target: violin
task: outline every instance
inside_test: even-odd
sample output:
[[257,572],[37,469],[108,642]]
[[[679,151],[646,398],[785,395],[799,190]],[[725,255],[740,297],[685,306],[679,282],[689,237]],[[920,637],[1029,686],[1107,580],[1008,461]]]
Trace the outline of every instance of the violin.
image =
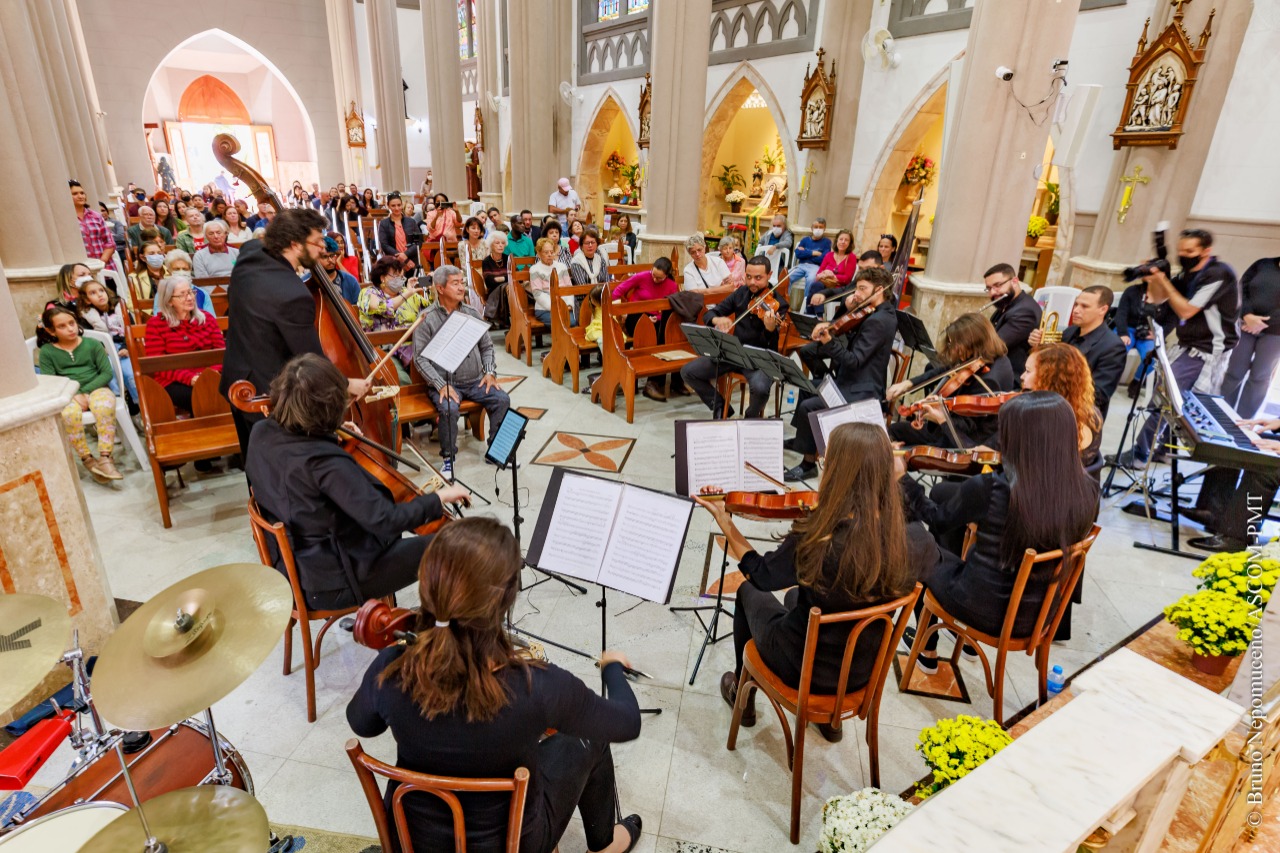
[[781,305],[778,298],[774,295],[778,287],[788,280],[785,276],[780,275],[778,283],[765,289],[753,302],[749,303],[747,310],[730,324],[731,331],[741,319],[749,315],[753,315],[763,321],[769,316],[778,314]]
[[399,642],[412,642],[418,635],[412,630],[418,615],[417,611],[406,608],[391,607],[384,599],[369,599],[357,610],[352,634],[355,642],[368,648],[380,650]]
[[731,491],[724,495],[725,509],[732,514],[772,520],[797,519],[804,517],[817,508],[819,495],[817,491],[797,490],[782,494],[762,492],[753,492]]
[[981,359],[974,359],[958,367],[936,392],[938,396],[946,398],[953,397],[968,382],[975,376],[989,372],[990,366]]
[[913,425],[917,428],[922,427],[924,412],[930,405],[941,405],[953,414],[964,417],[982,417],[998,415],[1001,406],[1018,395],[1021,392],[1011,391],[986,394],[953,395],[948,397],[929,396],[913,404],[898,406],[898,414],[904,418],[912,418]]
[[889,284],[878,290],[844,314],[832,321],[828,328],[831,336],[833,337],[845,334],[859,327],[863,321],[873,313],[879,305],[871,305],[879,296],[892,290],[893,285]]
[[1002,457],[998,451],[984,450],[952,450],[925,445],[921,445],[894,452],[902,458],[908,471],[932,471],[951,474],[978,474],[984,466],[1000,466]]

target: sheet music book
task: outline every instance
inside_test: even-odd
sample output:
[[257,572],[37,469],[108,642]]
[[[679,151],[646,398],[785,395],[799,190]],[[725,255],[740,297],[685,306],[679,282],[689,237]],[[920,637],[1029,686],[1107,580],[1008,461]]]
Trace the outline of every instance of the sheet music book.
[[844,406],[847,402],[842,393],[836,384],[831,374],[828,374],[819,385],[818,394],[826,404],[827,408],[832,409]]
[[749,462],[781,482],[785,469],[783,458],[784,423],[779,419],[750,419],[732,421],[716,420],[676,421],[676,493],[687,496],[696,495],[704,485],[720,486],[727,491],[756,491],[775,492],[778,488],[763,478],[747,470],[744,463]]
[[839,407],[814,411],[809,414],[810,422],[817,449],[818,455],[824,455],[829,435],[837,426],[847,423],[867,423],[874,424],[886,432],[885,421],[880,402],[874,399],[868,399]]
[[609,587],[662,605],[669,602],[694,504],[687,498],[556,467],[552,474],[527,556],[528,565]]
[[422,354],[446,373],[453,373],[490,328],[490,324],[480,319],[456,310],[449,317],[441,328],[431,339]]

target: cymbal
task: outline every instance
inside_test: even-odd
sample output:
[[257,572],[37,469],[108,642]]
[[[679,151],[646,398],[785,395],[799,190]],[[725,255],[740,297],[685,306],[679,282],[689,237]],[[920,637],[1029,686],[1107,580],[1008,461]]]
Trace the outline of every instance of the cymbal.
[[43,595],[15,593],[0,595],[0,712],[7,711],[41,683],[69,647],[71,636],[71,621],[64,603]]
[[[238,789],[220,785],[206,785],[171,791],[143,803],[143,811],[153,835],[166,846],[168,853],[261,853],[268,847],[270,831],[264,809],[252,796]],[[132,809],[114,820],[79,848],[79,853],[139,853],[145,849],[146,836],[136,809]]]
[[91,684],[97,708],[109,722],[127,729],[144,730],[173,725],[213,705],[237,687],[257,669],[281,637],[292,610],[292,594],[287,580],[277,570],[258,564],[230,564],[202,571],[174,584],[147,601],[124,622],[101,650]]

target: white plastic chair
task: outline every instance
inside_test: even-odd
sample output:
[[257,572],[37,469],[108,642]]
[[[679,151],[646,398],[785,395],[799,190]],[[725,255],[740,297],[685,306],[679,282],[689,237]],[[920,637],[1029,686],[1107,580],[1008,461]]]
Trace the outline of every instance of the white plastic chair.
[[[114,341],[109,334],[93,330],[85,330],[84,336],[95,339],[102,344],[109,357],[116,385],[121,391],[116,396],[116,406],[115,410],[118,432],[124,436],[141,469],[148,470],[150,465],[149,458],[141,442],[129,413],[124,397],[124,383],[122,370]],[[26,345],[34,363],[34,356],[37,349],[37,338],[31,337],[26,339]],[[84,411],[82,421],[86,426],[96,423],[91,411]]]
[[764,255],[770,264],[771,270],[769,282],[772,284],[777,284],[777,275],[780,268],[785,266],[790,254],[790,250],[786,248],[780,248],[771,254],[766,253],[763,246],[759,246],[756,254]]

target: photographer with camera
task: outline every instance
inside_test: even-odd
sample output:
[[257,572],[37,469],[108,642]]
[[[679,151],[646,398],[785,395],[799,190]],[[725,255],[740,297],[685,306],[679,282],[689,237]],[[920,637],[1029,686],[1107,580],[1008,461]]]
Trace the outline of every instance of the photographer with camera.
[[418,267],[419,257],[419,247],[422,243],[423,236],[417,221],[405,215],[404,202],[399,192],[388,193],[386,203],[389,213],[387,217],[378,223],[378,238],[383,256],[391,255],[402,263],[406,275],[412,277]]
[[[1161,256],[1155,260],[1125,271],[1127,279],[1134,273],[1146,283],[1147,301],[1155,309],[1154,318],[1163,325],[1170,319],[1180,320],[1177,330],[1177,347],[1171,354],[1171,378],[1180,390],[1212,394],[1220,388],[1231,351],[1238,341],[1237,322],[1240,306],[1240,294],[1234,270],[1211,255],[1212,235],[1201,228],[1181,231],[1177,246],[1180,273],[1171,279],[1169,264],[1164,258],[1162,232],[1157,233],[1157,251]],[[1131,469],[1143,468],[1147,463],[1162,420],[1159,413],[1153,413],[1135,438],[1133,449],[1117,456],[1116,464]]]

